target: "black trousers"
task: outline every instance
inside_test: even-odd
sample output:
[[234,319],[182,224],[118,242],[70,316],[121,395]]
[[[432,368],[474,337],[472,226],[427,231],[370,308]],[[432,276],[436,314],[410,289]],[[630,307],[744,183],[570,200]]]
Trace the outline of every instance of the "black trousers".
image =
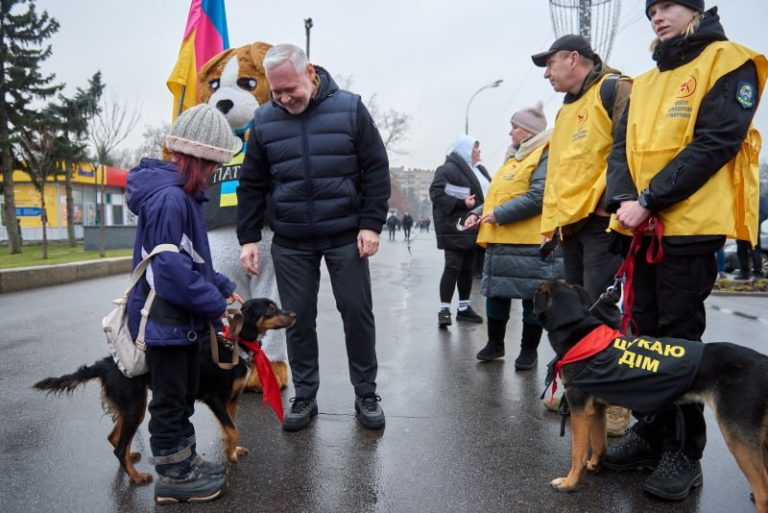
[[[622,260],[622,255],[613,252],[614,240],[612,235],[606,231],[609,221],[608,217],[591,215],[576,233],[565,235],[562,241],[564,264],[565,279],[567,283],[579,285],[583,287],[593,303],[614,282],[614,278]],[[600,302],[593,311],[599,319],[615,328],[620,326],[621,314],[617,306]]]
[[459,300],[468,300],[471,292],[474,265],[476,254],[476,250],[449,250],[444,250],[445,261],[444,268],[440,283],[440,301],[444,303],[450,303],[453,296],[454,289],[458,288]]
[[[711,292],[718,274],[715,254],[710,251],[705,254],[677,255],[666,251],[660,264],[652,265],[645,260],[645,253],[648,243],[647,239],[636,257],[634,284],[635,302],[632,311],[633,317],[637,323],[639,334],[660,337],[672,337],[700,341],[706,325],[706,318],[704,302]],[[682,450],[687,456],[700,460],[706,443],[706,426],[701,405],[689,404],[668,408],[657,412],[649,418],[641,418],[632,428],[654,446],[663,450]]]
[[741,274],[750,275],[750,259],[752,266],[752,270],[755,275],[762,274],[762,259],[761,242],[758,236],[757,244],[753,247],[749,241],[737,240],[737,254],[740,265]]
[[[166,468],[170,465],[186,462],[190,464],[194,455],[195,429],[190,419],[194,412],[194,406],[198,388],[200,367],[200,349],[199,342],[182,346],[151,346],[147,348],[147,360],[151,378],[152,398],[149,404],[150,419],[148,426],[150,437],[150,444],[155,464]],[[178,477],[185,472],[171,476]]]
[[324,258],[329,273],[337,309],[340,313],[343,321],[350,378],[356,394],[362,397],[374,394],[376,390],[377,362],[375,347],[375,322],[373,313],[370,275],[368,259],[359,257],[356,243],[328,249],[306,250],[282,247],[276,244],[272,244],[272,253],[278,290],[283,308],[297,313],[296,323],[286,332],[288,353],[296,397],[315,398],[319,385],[318,340],[316,331],[317,305],[320,280],[320,263]]

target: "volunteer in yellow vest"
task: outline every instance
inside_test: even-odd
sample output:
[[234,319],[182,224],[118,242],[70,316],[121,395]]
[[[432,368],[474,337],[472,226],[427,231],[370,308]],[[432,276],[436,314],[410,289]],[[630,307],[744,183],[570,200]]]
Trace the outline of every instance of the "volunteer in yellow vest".
[[546,129],[547,122],[541,101],[534,106],[520,110],[511,117],[511,144],[506,161],[496,173],[490,185],[484,204],[474,209],[464,224],[473,227],[480,222],[477,243],[486,248],[481,290],[486,299],[488,334],[488,344],[476,354],[479,360],[488,361],[505,356],[504,338],[513,298],[523,300],[521,352],[515,361],[515,370],[530,370],[537,364],[537,349],[542,333],[542,326],[533,316],[532,295],[543,280],[562,278],[562,260],[551,254],[544,261],[540,256],[540,236],[541,211],[547,168],[548,149],[551,131]]
[[[646,11],[657,39],[651,44],[656,67],[635,79],[628,108],[623,116],[609,162],[607,198],[609,210],[615,211],[621,227],[632,231],[652,213],[664,224],[663,257],[659,264],[651,265],[637,253],[634,281],[635,301],[632,313],[642,335],[700,340],[705,328],[704,299],[709,295],[718,274],[714,252],[730,237],[756,241],[758,195],[757,158],[760,138],[750,127],[768,71],[766,57],[727,40],[715,7],[704,13],[704,0],[646,1]],[[706,441],[706,429],[701,407],[695,404],[662,410],[653,417],[640,419],[629,431],[620,444],[609,449],[602,464],[609,469],[625,470],[641,466],[656,466],[656,471],[647,478],[643,487],[649,493],[670,500],[683,500],[702,480],[700,461]]]
[[[594,301],[611,285],[622,258],[611,250],[613,238],[607,231],[610,216],[604,209],[605,173],[612,142],[614,111],[620,112],[628,97],[631,81],[621,78],[620,72],[607,66],[593,50],[586,39],[577,35],[566,35],[555,41],[548,51],[531,56],[535,65],[546,68],[544,75],[550,82],[555,91],[566,93],[563,104],[557,115],[552,135],[542,215],[541,232],[550,237],[555,233],[561,238],[564,254],[565,278],[568,283],[582,285]],[[618,327],[620,319],[619,309],[614,304],[599,304],[595,312],[597,316],[614,327]]]
[[[566,282],[583,286],[593,302],[612,284],[622,258],[615,249],[614,237],[607,232],[610,216],[605,210],[605,193],[607,159],[613,140],[613,134],[631,89],[631,81],[604,63],[581,35],[566,35],[556,40],[547,51],[531,56],[535,65],[546,68],[544,75],[555,91],[566,93],[556,119],[550,144],[548,169],[543,204],[541,230],[545,235],[559,237],[562,242]],[[608,410],[607,431],[610,436],[622,436],[630,421],[629,410],[612,405]],[[617,329],[620,323],[620,312],[614,303],[599,302],[593,310],[595,316]]]

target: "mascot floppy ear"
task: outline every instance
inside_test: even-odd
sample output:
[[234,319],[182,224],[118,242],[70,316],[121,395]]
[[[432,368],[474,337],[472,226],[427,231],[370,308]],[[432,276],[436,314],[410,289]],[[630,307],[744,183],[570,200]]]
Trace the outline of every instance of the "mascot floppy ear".
[[211,58],[200,70],[199,75],[201,96],[200,101],[208,104],[222,112],[227,119],[234,133],[245,140],[247,130],[253,117],[254,112],[259,105],[269,101],[269,86],[267,82],[263,62],[264,56],[272,45],[261,42],[256,42],[251,44],[227,50]]
[[577,285],[569,285],[561,281],[548,281],[540,285],[533,297],[535,315],[547,331],[556,330],[563,327],[581,320],[589,316],[589,298],[585,290]]

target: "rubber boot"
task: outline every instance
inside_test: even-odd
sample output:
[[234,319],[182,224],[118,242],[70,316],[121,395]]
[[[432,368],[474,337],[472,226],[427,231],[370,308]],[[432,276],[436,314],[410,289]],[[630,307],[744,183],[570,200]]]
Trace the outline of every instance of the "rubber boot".
[[529,370],[535,368],[537,361],[537,349],[539,344],[543,329],[540,325],[531,324],[527,323],[523,323],[523,330],[521,344],[521,350],[519,355],[515,361],[515,370]]
[[485,347],[478,352],[476,357],[480,360],[485,361],[490,361],[505,356],[504,343],[505,333],[506,331],[507,319],[499,319],[488,317],[488,341]]

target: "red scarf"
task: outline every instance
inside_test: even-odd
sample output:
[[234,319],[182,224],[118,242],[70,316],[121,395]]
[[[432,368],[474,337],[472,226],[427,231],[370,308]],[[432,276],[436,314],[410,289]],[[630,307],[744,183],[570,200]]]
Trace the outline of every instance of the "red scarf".
[[254,363],[262,386],[263,402],[265,406],[269,404],[275,412],[282,424],[284,418],[284,414],[279,386],[269,359],[263,351],[259,342],[245,340],[238,336],[236,337],[229,336],[229,326],[224,325],[222,337],[226,339],[242,345],[254,353]]
[[583,338],[568,350],[564,356],[554,364],[554,378],[552,382],[552,395],[553,397],[557,389],[557,377],[561,375],[561,369],[565,365],[592,357],[600,352],[610,345],[615,339],[624,336],[620,331],[613,329],[606,325],[602,324],[591,331]]

